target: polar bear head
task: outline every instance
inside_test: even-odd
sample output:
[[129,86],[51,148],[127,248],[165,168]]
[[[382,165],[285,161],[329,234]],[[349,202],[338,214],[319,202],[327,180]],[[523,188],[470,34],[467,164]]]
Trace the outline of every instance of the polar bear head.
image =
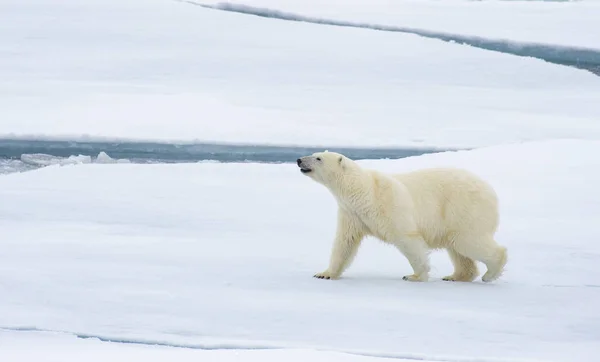
[[318,152],[311,155],[302,157],[297,159],[297,164],[303,174],[326,186],[331,186],[338,183],[344,178],[343,176],[348,174],[352,171],[357,170],[358,165],[353,161],[340,153],[326,151],[322,152]]

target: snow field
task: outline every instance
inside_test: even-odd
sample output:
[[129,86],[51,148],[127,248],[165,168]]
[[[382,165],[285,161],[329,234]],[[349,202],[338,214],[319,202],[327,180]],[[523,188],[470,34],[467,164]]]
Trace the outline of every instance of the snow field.
[[[497,239],[510,251],[506,274],[494,284],[441,282],[440,278],[453,270],[445,252],[432,254],[432,281],[413,284],[400,279],[411,270],[401,253],[372,239],[365,242],[352,268],[338,281],[316,280],[311,275],[326,268],[335,226],[335,203],[329,192],[300,174],[294,165],[220,164],[138,165],[103,157],[43,158],[36,154],[25,161],[49,166],[34,171],[0,176],[0,361],[158,360],[383,362],[382,357],[429,361],[479,362],[529,360],[593,362],[600,357],[600,268],[599,223],[600,213],[600,125],[600,81],[588,72],[410,35],[281,21],[206,9],[187,3],[166,0],[82,1],[7,0],[0,3],[0,137],[220,142],[317,145],[470,147],[506,144],[472,151],[442,153],[397,160],[361,161],[364,165],[396,172],[437,165],[468,167],[490,181],[500,194],[501,224]],[[496,38],[598,48],[598,1],[558,3],[483,1],[352,1],[338,2],[247,0],[247,4],[345,20],[381,23]],[[0,164],[0,169],[14,169],[14,161]],[[95,338],[138,344],[104,343]]]
[[[140,345],[105,343],[95,339],[77,339],[73,336],[43,333],[5,332],[0,331],[0,358],[13,362],[29,362],[33,361],[58,362],[78,362],[82,360],[93,362],[103,362],[107,360],[118,362],[142,361],[151,362],[166,361],[195,362],[200,361],[213,362],[252,361],[275,362],[285,361],[294,362],[310,361],[315,362],[404,362],[409,360],[381,358],[338,353],[306,350],[202,350]],[[36,348],[31,347],[34,342]]]
[[330,0],[326,1],[312,0],[237,0],[233,1],[191,0],[195,2],[213,5],[226,3],[239,4],[297,13],[302,15],[383,25],[408,27],[436,32],[478,37],[491,39],[595,49],[600,49],[600,39],[594,35],[600,32],[600,25],[597,20],[600,15],[600,0],[560,1],[543,1],[485,0],[481,1],[457,0],[434,1],[430,0],[399,0],[395,1],[379,0]]
[[600,180],[599,142],[571,140],[530,143],[491,147],[478,150],[432,154],[398,160],[360,161],[363,165],[396,172],[438,165],[465,166],[489,180],[499,192],[502,222],[496,239],[510,251],[506,274],[496,283],[450,283],[439,280],[453,270],[445,252],[432,254],[432,282],[412,283],[400,280],[411,268],[399,252],[372,239],[366,241],[349,271],[338,281],[317,280],[311,276],[326,267],[335,226],[335,202],[326,190],[301,174],[294,164],[218,164],[212,163],[168,165],[94,164],[51,166],[34,171],[0,177],[0,281],[0,327],[58,331],[110,339],[206,348],[225,345],[229,348],[279,347],[361,353],[375,356],[452,361],[484,361],[526,359],[553,361],[594,361],[598,355],[600,334],[598,305],[600,301],[598,232],[595,228],[600,214],[600,194],[595,186]]
[[[0,137],[84,139],[117,139],[161,141],[193,141],[308,145],[472,147],[527,140],[566,138],[600,139],[600,107],[600,80],[590,73],[537,60],[512,56],[412,35],[297,23],[207,9],[184,2],[160,0],[86,1],[67,0],[51,4],[41,0],[10,0],[0,4],[0,46],[7,55],[0,58],[0,108],[3,114]],[[312,9],[318,13],[329,5]]]

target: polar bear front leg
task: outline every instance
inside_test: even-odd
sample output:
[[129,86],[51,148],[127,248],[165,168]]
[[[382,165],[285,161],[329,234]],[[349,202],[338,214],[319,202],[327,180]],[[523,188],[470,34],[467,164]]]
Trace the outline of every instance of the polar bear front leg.
[[364,232],[360,226],[358,221],[341,208],[339,208],[336,234],[332,249],[328,268],[323,272],[315,274],[314,277],[321,279],[338,279],[345,270],[349,267],[353,260],[364,236]]
[[404,255],[408,260],[413,270],[413,274],[404,276],[402,280],[413,281],[427,281],[428,279],[430,269],[429,260],[429,248],[421,235],[414,233],[416,234],[408,234],[393,242],[393,243]]

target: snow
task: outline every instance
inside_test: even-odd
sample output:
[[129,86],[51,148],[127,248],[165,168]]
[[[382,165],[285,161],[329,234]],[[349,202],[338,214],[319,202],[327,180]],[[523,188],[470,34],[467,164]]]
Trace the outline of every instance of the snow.
[[[0,176],[0,330],[1,359],[35,361],[43,351],[74,360],[81,350],[99,350],[97,358],[144,356],[149,353],[176,358],[267,360],[353,360],[351,355],[320,355],[317,351],[437,361],[508,361],[513,360],[596,361],[600,352],[600,286],[598,218],[600,214],[600,141],[557,140],[488,147],[476,150],[431,154],[397,160],[359,161],[366,166],[396,172],[441,165],[465,167],[488,179],[497,190],[501,201],[501,226],[496,238],[510,250],[506,275],[495,283],[450,283],[439,280],[453,269],[443,251],[432,254],[432,281],[416,284],[400,280],[411,269],[402,254],[372,239],[365,241],[354,264],[340,281],[317,280],[311,276],[326,267],[335,226],[335,202],[326,189],[300,174],[294,164],[100,164],[52,165],[35,171]],[[88,340],[74,340],[73,335],[111,341],[204,349],[285,348],[278,351],[230,351],[199,351],[101,344]]]
[[595,49],[600,51],[600,39],[597,35],[600,31],[600,0],[561,1],[493,0],[446,0],[442,1],[428,0],[327,0],[235,0],[231,1],[191,0],[200,3],[214,5],[222,3],[241,4],[297,13],[308,16],[392,26],[399,26],[435,32],[510,41]]
[[[517,57],[412,35],[291,22],[207,9],[180,1],[156,0],[98,0],[80,1],[8,0],[0,3],[0,107],[2,114],[1,138],[145,140],[172,142],[220,142],[334,146],[372,146],[472,147],[522,141],[562,138],[600,139],[599,111],[600,80],[591,73],[530,58]],[[458,2],[455,11],[466,11],[463,7],[497,8],[507,4]],[[596,5],[586,2],[582,4],[543,4],[549,9],[563,6],[560,13]],[[351,19],[371,20],[369,13],[352,1],[346,11],[361,11]],[[317,3],[285,2],[276,7],[292,11]],[[311,13],[324,16],[332,15],[332,5],[315,5]],[[374,3],[373,12],[395,14],[405,8],[383,7]],[[580,14],[582,28],[595,9],[590,8]],[[579,25],[564,32],[562,27],[546,21],[565,34],[579,34]],[[516,9],[532,7],[539,10],[542,5],[513,3]],[[447,7],[440,2],[422,2],[435,9]],[[593,26],[584,34],[595,39]],[[427,21],[438,21],[434,11]],[[503,11],[488,11],[499,17]],[[493,24],[488,15],[482,22]]]
[[[169,361],[187,362],[208,361],[231,362],[231,361],[294,362],[405,362],[409,360],[380,358],[352,355],[333,352],[327,352],[304,350],[223,350],[214,351],[172,348],[161,346],[157,346],[114,344],[105,344],[95,339],[75,339],[75,337],[58,334],[14,333],[0,331],[0,359],[13,362],[29,362],[33,361],[56,362],[79,362],[83,360],[90,362],[103,362],[109,360],[115,362],[144,361],[148,362]],[[37,348],[32,348],[33,343]]]
[[[467,167],[494,184],[501,199],[501,225],[497,239],[510,250],[507,274],[494,284],[441,282],[453,267],[444,252],[433,253],[431,283],[402,282],[410,267],[402,254],[374,240],[367,240],[353,265],[340,281],[324,281],[311,276],[326,267],[335,226],[335,203],[329,192],[300,174],[294,164],[262,164],[244,163],[136,164],[104,154],[63,157],[27,153],[18,160],[0,160],[0,174],[25,167],[45,166],[33,171],[0,175],[0,361],[156,360],[365,362],[402,361],[597,361],[600,354],[600,248],[599,243],[600,185],[600,79],[587,71],[413,35],[277,20],[204,8],[184,1],[156,0],[5,0],[0,3],[0,140],[9,138],[287,144],[336,146],[487,147],[393,160],[360,160],[360,164],[394,172],[439,165]],[[600,49],[599,1],[557,2],[519,1],[383,1],[245,0],[241,3],[319,17],[505,40]]]
[[280,10],[234,3],[203,4],[192,0],[179,0],[206,8],[228,11],[267,18],[332,26],[338,26],[417,35],[422,37],[445,41],[449,42],[497,52],[525,57],[531,57],[539,59],[555,64],[566,65],[588,70],[597,75],[600,75],[600,50],[562,45],[558,45],[489,38],[473,35],[455,34],[446,32],[402,26],[323,18],[316,16],[308,16]]

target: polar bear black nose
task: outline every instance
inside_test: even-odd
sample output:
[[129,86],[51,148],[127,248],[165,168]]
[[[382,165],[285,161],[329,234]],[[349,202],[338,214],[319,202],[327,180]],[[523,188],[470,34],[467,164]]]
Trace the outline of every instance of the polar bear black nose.
[[298,157],[297,161],[298,167],[301,163],[303,161],[299,158]]

